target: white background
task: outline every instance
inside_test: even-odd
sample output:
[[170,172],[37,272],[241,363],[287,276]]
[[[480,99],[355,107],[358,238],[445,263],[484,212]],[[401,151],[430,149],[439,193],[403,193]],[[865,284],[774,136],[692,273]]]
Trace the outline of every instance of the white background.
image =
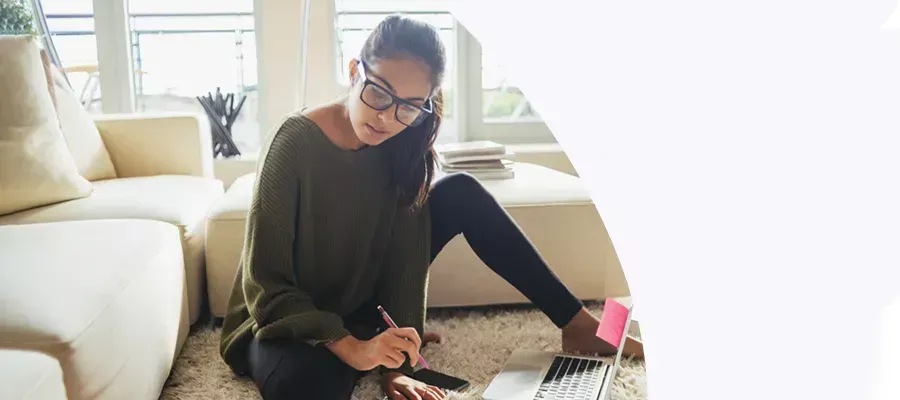
[[[896,337],[885,336],[892,319],[896,336],[900,319],[900,197],[898,191],[900,116],[900,32],[881,29],[896,5],[895,1],[657,1],[617,2],[557,1],[523,8],[520,1],[459,1],[455,16],[482,42],[484,50],[506,61],[509,76],[521,84],[590,188],[620,257],[640,315],[646,350],[650,399],[874,399],[877,384],[883,398],[899,399]],[[493,34],[520,30],[515,43]]]

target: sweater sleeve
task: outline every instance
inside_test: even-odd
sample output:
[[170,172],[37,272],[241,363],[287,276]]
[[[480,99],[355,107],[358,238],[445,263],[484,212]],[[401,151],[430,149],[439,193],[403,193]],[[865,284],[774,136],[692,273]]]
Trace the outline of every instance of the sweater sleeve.
[[[389,246],[377,284],[378,300],[399,327],[410,327],[415,328],[421,338],[424,332],[428,273],[430,261],[430,252],[431,230],[428,206],[426,202],[425,208],[412,214],[405,206],[398,210]],[[414,371],[407,355],[406,361],[400,368],[394,369],[384,367],[378,368],[381,373],[392,371],[410,374]]]
[[261,339],[276,337],[292,337],[314,345],[319,345],[342,338],[351,333],[344,327],[342,318],[335,314],[317,309],[309,294],[299,289],[294,272],[294,246],[298,220],[300,176],[295,165],[300,145],[295,132],[290,132],[291,122],[287,121],[272,139],[258,168],[254,193],[248,215],[245,244],[242,256],[242,288],[249,313],[258,327],[257,336]]

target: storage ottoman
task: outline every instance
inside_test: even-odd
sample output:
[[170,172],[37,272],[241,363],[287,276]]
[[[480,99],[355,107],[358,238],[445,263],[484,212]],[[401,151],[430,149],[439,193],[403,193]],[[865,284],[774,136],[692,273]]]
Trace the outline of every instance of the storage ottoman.
[[[577,177],[533,164],[516,163],[514,179],[482,181],[483,185],[495,196],[522,228],[563,282],[581,299],[594,299],[630,295],[623,272],[603,222],[586,191]],[[208,292],[211,313],[218,318],[224,316],[242,250],[247,212],[252,198],[255,174],[248,174],[237,179],[222,198],[213,207],[208,218],[206,251]],[[432,265],[428,291],[428,307],[463,306],[526,303],[527,299],[481,262],[462,237],[458,236],[447,245]]]

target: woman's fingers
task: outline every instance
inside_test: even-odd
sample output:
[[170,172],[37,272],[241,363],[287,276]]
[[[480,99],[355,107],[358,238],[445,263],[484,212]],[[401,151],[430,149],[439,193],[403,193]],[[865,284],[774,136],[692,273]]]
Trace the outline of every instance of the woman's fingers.
[[413,328],[391,328],[389,331],[396,336],[412,341],[417,349],[422,346],[422,341],[417,331]]
[[421,393],[423,397],[423,400],[443,400],[445,397],[441,390],[433,386],[428,386],[423,389]]
[[385,394],[392,400],[407,400],[405,396],[396,389],[396,388],[392,386],[390,387],[389,387]]
[[397,336],[394,336],[390,338],[388,345],[395,349],[399,351],[406,352],[410,357],[410,361],[413,366],[417,365],[419,356],[418,349],[414,343],[402,338]]
[[405,362],[405,358],[402,353],[393,349],[388,349],[382,354],[386,359],[384,360],[385,366],[392,369],[399,368]]
[[409,400],[424,400],[416,391],[405,386],[401,386],[401,392],[407,396]]

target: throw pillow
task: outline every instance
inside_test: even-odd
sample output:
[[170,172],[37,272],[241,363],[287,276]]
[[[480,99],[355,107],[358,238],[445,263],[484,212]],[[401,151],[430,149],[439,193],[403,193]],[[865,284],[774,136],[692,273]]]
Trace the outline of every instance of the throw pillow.
[[79,172],[62,134],[47,83],[46,73],[36,37],[28,35],[0,36],[0,216],[35,207],[86,197],[92,193],[92,185]]
[[61,71],[55,66],[51,65],[49,69],[52,73],[53,82],[51,87],[56,97],[55,104],[60,126],[68,147],[78,167],[79,171],[84,178],[91,181],[116,178],[116,173],[107,149],[93,119],[81,103],[67,82]]

